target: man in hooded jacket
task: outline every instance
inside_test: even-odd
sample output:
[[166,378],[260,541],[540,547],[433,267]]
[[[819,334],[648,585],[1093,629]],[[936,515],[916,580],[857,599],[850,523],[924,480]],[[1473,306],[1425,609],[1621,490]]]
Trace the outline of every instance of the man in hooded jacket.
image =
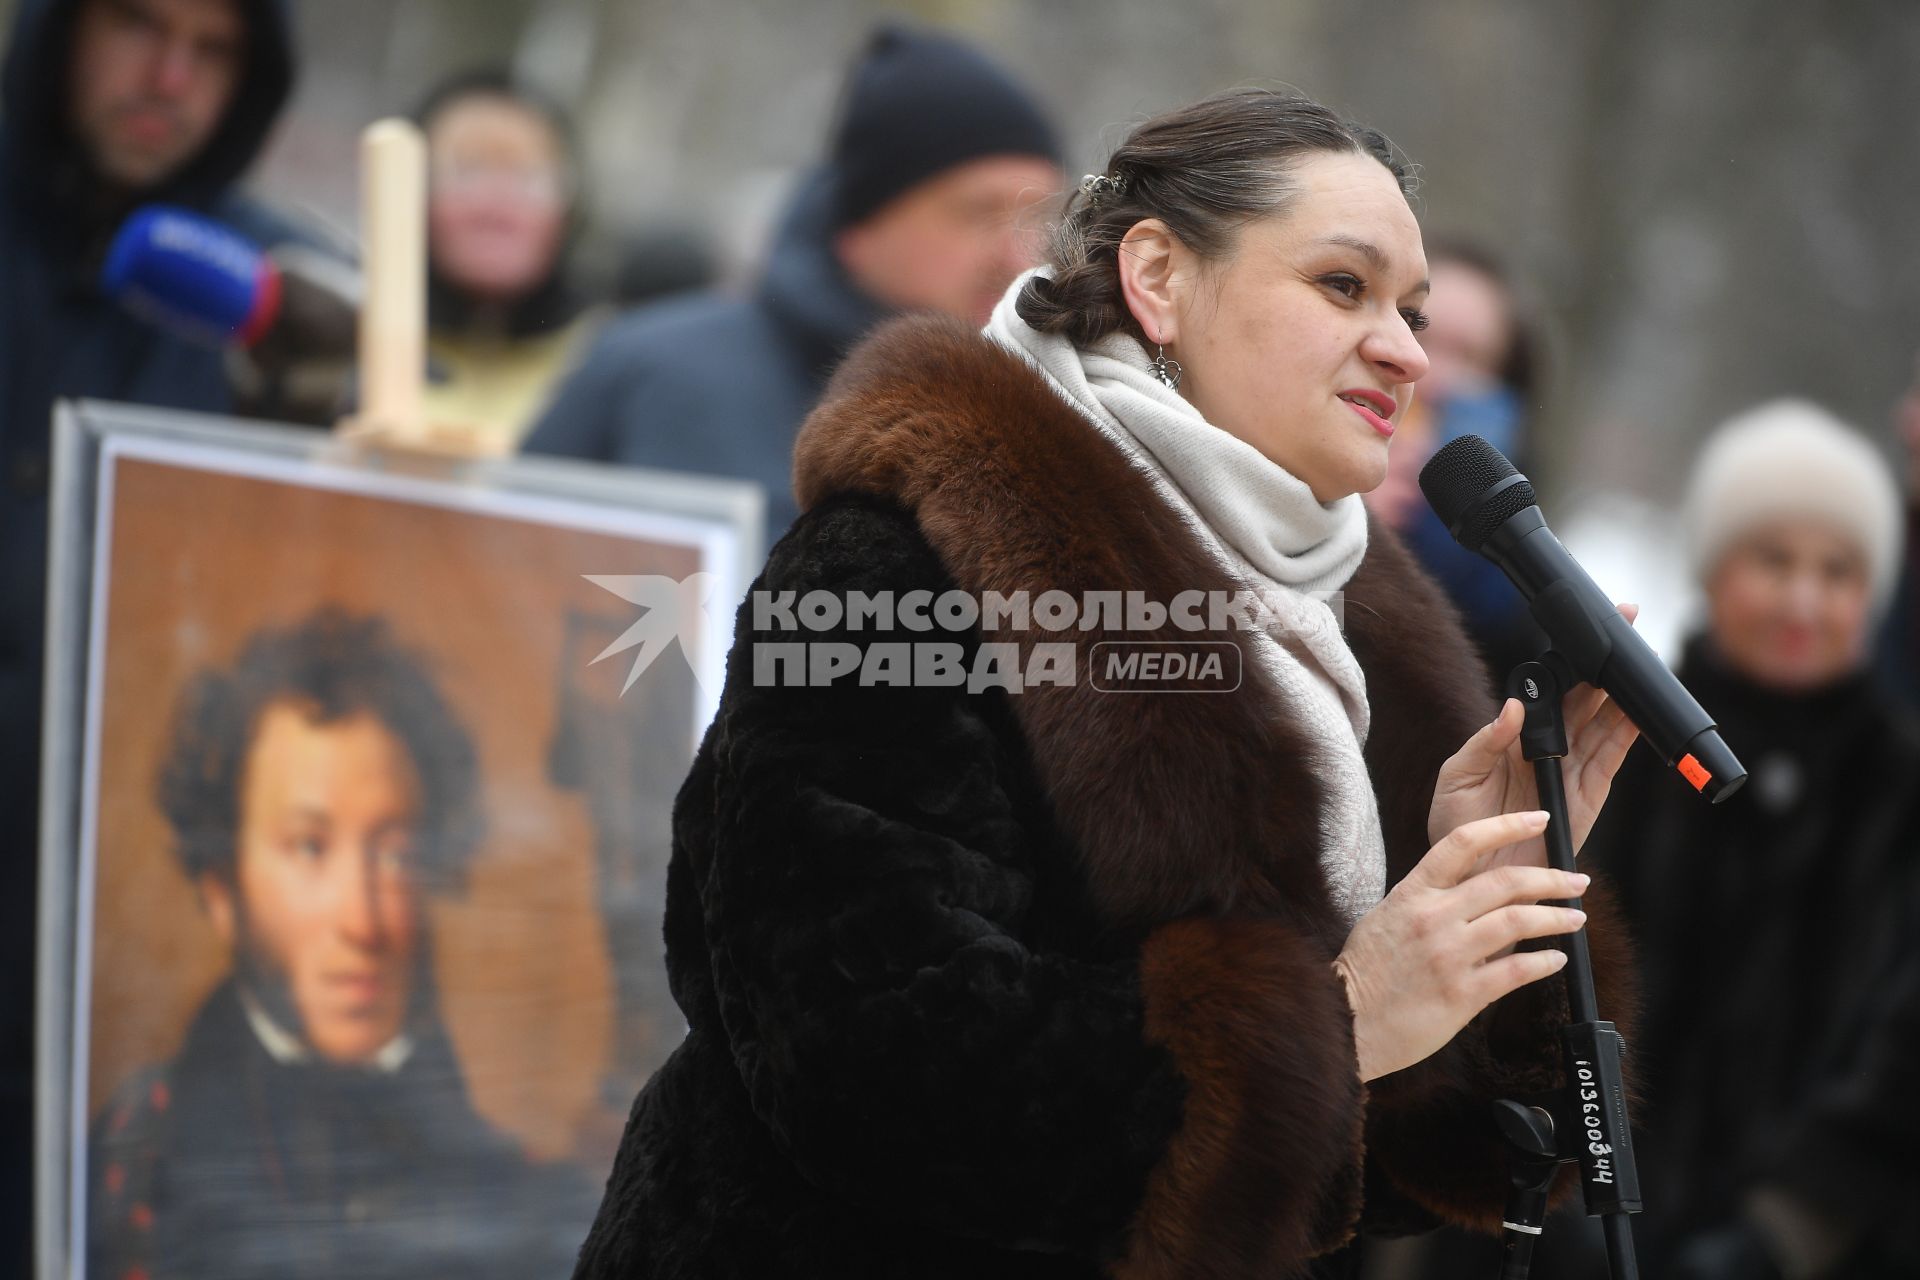
[[57,398],[92,397],[220,413],[231,407],[222,355],[137,320],[100,291],[97,282],[105,250],[125,216],[142,204],[166,201],[219,219],[266,247],[296,237],[293,228],[233,189],[255,158],[295,80],[291,16],[285,0],[23,0],[17,8],[0,88],[0,509],[0,1194],[0,1274],[26,1274],[30,1206],[37,829],[52,406]]
[[1012,278],[1035,263],[1035,246],[1019,215],[1024,206],[1059,193],[1058,142],[1038,105],[1008,74],[972,47],[943,34],[887,23],[874,33],[849,76],[828,161],[805,178],[788,206],[757,286],[748,298],[708,292],[642,308],[611,324],[529,434],[525,451],[757,481],[767,492],[766,546],[783,534],[797,514],[790,476],[795,435],[841,357],[887,315],[900,310],[943,311],[982,325]]

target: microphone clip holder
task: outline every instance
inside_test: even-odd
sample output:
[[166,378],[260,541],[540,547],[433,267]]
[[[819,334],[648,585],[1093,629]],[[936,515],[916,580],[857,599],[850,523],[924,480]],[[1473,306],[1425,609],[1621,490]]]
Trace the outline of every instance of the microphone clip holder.
[[[1622,1062],[1624,1043],[1612,1023],[1599,1019],[1587,937],[1583,931],[1556,940],[1568,956],[1565,975],[1570,1020],[1561,1032],[1566,1084],[1551,1098],[1496,1101],[1493,1115],[1512,1156],[1510,1197],[1505,1220],[1502,1280],[1526,1280],[1534,1244],[1544,1228],[1548,1187],[1560,1163],[1578,1163],[1587,1213],[1602,1218],[1613,1280],[1634,1280],[1638,1275],[1629,1215],[1642,1209],[1627,1107]],[[1523,757],[1533,764],[1542,808],[1551,815],[1545,835],[1550,866],[1572,872],[1575,868],[1562,763],[1569,748],[1562,703],[1566,693],[1578,683],[1572,664],[1550,649],[1536,659],[1517,665],[1509,676],[1508,693],[1521,701],[1525,718],[1520,737]],[[1577,899],[1555,905],[1579,906]]]

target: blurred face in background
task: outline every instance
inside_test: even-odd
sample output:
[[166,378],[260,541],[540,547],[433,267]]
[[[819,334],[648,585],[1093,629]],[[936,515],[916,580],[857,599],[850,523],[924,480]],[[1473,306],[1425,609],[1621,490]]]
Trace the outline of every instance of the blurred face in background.
[[1725,553],[1707,581],[1711,635],[1718,650],[1734,669],[1755,682],[1785,692],[1804,692],[1822,687],[1860,668],[1866,659],[1869,634],[1869,570],[1864,552],[1849,538],[1822,522],[1796,518],[1773,521],[1744,536]]
[[1909,501],[1920,502],[1920,357],[1916,357],[1915,377],[1896,409],[1896,426],[1901,440],[1907,452],[1907,480]]
[[1504,287],[1474,267],[1455,260],[1442,259],[1432,264],[1432,294],[1426,308],[1429,324],[1419,337],[1431,366],[1422,388],[1423,397],[1443,398],[1451,394],[1486,390],[1500,383],[1513,341],[1513,319]]
[[983,326],[1013,278],[1040,262],[1041,232],[1034,217],[1034,205],[1060,191],[1063,175],[1048,161],[1025,156],[991,156],[958,165],[911,188],[863,220],[841,231],[835,243],[839,258],[860,290],[892,308],[940,311]]
[[403,743],[378,719],[366,711],[322,724],[300,703],[279,701],[262,712],[241,782],[236,860],[231,882],[215,872],[202,877],[201,889],[217,929],[240,956],[242,970],[268,989],[257,992],[276,1013],[296,1019],[298,1032],[317,1056],[336,1063],[364,1063],[404,1029],[414,990],[421,917],[414,864],[420,804],[418,778]]
[[1445,411],[1448,401],[1492,392],[1502,385],[1516,334],[1510,300],[1504,286],[1475,265],[1442,255],[1431,263],[1432,291],[1423,308],[1429,323],[1417,336],[1430,366],[1420,388],[1420,404],[1409,415],[1390,455],[1387,478],[1366,496],[1369,507],[1387,523],[1402,530],[1410,528],[1427,508],[1417,479],[1428,458],[1445,442],[1433,410]]
[[245,72],[245,20],[237,0],[83,0],[76,21],[69,72],[69,119],[74,132],[99,175],[114,185],[138,190],[162,182],[193,158],[215,133]]
[[561,140],[539,112],[501,95],[481,94],[456,100],[436,112],[428,127],[430,165],[429,238],[431,256],[443,279],[482,301],[509,302],[530,293],[548,278],[562,249],[568,210],[570,173]]

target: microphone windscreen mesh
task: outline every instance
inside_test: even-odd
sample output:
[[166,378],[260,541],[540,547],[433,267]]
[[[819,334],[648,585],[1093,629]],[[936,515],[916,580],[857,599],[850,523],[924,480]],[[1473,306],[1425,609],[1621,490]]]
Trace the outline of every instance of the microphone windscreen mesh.
[[[1538,502],[1533,488],[1504,455],[1477,435],[1464,435],[1438,450],[1422,469],[1419,482],[1429,504],[1462,545],[1477,553],[1487,537],[1516,513]],[[1489,501],[1481,501],[1491,488],[1515,476],[1517,481],[1506,486]]]

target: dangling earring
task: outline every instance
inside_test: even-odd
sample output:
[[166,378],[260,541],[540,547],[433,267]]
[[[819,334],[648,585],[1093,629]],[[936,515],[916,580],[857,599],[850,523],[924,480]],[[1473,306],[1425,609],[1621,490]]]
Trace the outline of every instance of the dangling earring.
[[1157,343],[1158,353],[1152,362],[1152,369],[1156,377],[1169,389],[1177,389],[1183,373],[1182,367],[1178,361],[1167,358],[1164,351],[1164,345]]

